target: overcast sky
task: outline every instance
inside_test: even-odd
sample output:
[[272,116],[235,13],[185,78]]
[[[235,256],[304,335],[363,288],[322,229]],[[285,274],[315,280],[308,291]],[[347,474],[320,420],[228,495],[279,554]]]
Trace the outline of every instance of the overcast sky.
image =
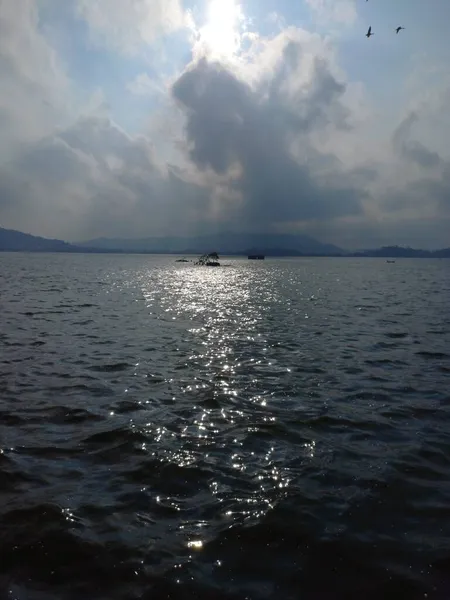
[[[444,0],[162,0],[0,0],[0,226],[76,242],[97,237],[139,237],[154,235],[186,235],[212,231],[302,232],[349,249],[396,243],[430,248],[450,246],[450,39],[448,35],[450,1]],[[364,36],[370,24],[375,35],[369,39]],[[406,27],[397,35],[394,30],[399,25]]]

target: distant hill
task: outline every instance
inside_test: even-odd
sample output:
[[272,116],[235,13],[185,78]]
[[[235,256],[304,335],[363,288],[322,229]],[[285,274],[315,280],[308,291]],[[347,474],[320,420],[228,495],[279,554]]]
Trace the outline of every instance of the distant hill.
[[0,228],[0,251],[17,251],[40,252],[70,252],[77,251],[77,248],[66,242],[55,239],[49,239],[35,236],[14,230]]
[[433,257],[442,258],[450,258],[450,248],[444,248],[446,249],[441,249],[436,251],[433,253]]
[[216,251],[223,255],[258,253],[275,256],[318,254],[325,255],[339,255],[344,254],[343,250],[331,244],[326,244],[305,235],[261,234],[231,233],[224,233],[191,237],[153,237],[137,239],[100,238],[84,242],[77,243],[78,246],[108,250],[113,250],[164,253],[200,254],[212,251]]
[[432,251],[395,246],[391,246],[351,253],[345,251],[333,245],[322,243],[308,236],[301,235],[247,234],[238,234],[228,233],[195,237],[174,237],[134,239],[119,239],[101,238],[87,242],[71,244],[61,240],[44,238],[9,229],[0,228],[0,251],[23,252],[107,253],[135,253],[200,254],[216,251],[222,255],[241,255],[262,254],[275,257],[290,256],[345,256],[349,257],[412,258],[450,258],[450,248]]
[[353,253],[350,255],[357,257],[372,257],[395,258],[399,257],[406,258],[450,258],[450,248],[433,251],[429,251],[420,249],[416,249],[408,247],[394,246],[388,246],[377,249],[367,250],[359,252]]

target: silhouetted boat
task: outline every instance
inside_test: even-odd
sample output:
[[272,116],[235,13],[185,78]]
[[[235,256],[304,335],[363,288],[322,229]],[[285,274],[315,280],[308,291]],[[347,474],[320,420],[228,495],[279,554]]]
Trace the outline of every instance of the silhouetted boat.
[[248,259],[251,260],[264,260],[265,258],[265,256],[263,255],[259,255],[259,254],[257,255],[248,255]]
[[394,263],[397,261],[393,260],[386,260],[387,263]]

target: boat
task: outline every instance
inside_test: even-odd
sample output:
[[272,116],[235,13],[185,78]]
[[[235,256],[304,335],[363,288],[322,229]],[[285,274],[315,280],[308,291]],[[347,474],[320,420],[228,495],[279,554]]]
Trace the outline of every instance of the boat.
[[389,263],[395,263],[396,261],[395,260],[391,260],[387,259],[386,262]]
[[182,259],[176,259],[175,263],[176,262],[181,262],[186,263],[190,261],[184,258],[180,258]]
[[263,260],[265,259],[265,255],[260,254],[257,254],[253,255],[248,255],[248,259],[251,260]]

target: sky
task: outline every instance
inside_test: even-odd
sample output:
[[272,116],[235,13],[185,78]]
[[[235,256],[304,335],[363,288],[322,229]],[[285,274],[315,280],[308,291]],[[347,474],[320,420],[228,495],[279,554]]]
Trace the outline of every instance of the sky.
[[[0,226],[73,242],[102,237],[137,237],[198,234],[216,232],[303,233],[350,250],[392,244],[427,248],[450,247],[450,72],[447,67],[450,54],[450,2],[444,0],[124,0],[0,0]],[[364,37],[370,25],[375,36]],[[396,35],[397,25],[406,28]]]

